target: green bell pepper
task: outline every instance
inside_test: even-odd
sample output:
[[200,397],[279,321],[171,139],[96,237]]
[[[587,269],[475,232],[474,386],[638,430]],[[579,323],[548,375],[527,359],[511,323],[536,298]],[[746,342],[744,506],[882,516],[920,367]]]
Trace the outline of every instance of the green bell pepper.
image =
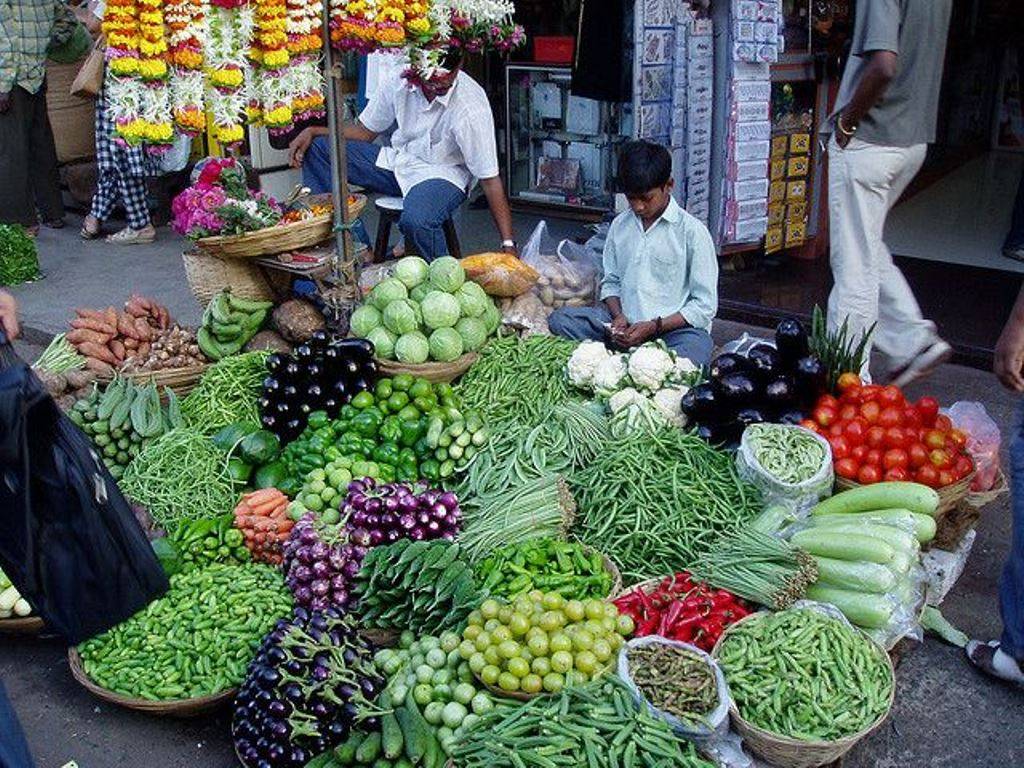
[[326,411],[318,411],[320,410],[309,413],[307,420],[307,424],[314,429],[318,429],[330,425],[330,419]]
[[373,451],[372,456],[375,461],[379,463],[383,463],[395,465],[399,462],[399,446],[393,442],[385,442],[378,446]]
[[423,420],[419,419],[413,420],[405,420],[400,423],[400,436],[399,440],[404,447],[410,447],[414,445],[425,432],[425,428]]
[[429,480],[438,480],[440,476],[440,465],[435,459],[428,459],[420,463],[419,470],[423,477]]
[[394,391],[392,381],[385,378],[378,381],[374,392],[376,400],[385,400],[389,398]]
[[354,432],[362,437],[376,437],[382,423],[382,418],[379,411],[375,409],[368,409],[360,413],[352,422],[351,427]]
[[358,410],[364,410],[372,407],[375,403],[374,394],[368,391],[364,391],[359,393],[352,398],[351,405]]
[[385,418],[378,432],[378,436],[383,440],[389,442],[398,442],[402,438],[403,430],[403,423],[399,417],[393,415]]
[[426,458],[433,454],[433,449],[430,444],[428,438],[425,436],[417,440],[413,447],[414,452],[418,458]]
[[413,399],[421,397],[430,397],[433,393],[433,387],[430,382],[418,377],[408,391],[408,396]]
[[416,409],[422,413],[429,413],[438,407],[438,401],[432,395],[428,397],[418,397],[413,400],[413,404]]

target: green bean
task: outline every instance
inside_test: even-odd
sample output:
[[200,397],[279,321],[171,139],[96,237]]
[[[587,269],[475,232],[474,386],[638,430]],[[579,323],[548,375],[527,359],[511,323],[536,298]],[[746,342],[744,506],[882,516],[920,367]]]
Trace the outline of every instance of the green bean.
[[757,424],[749,426],[744,434],[744,442],[751,448],[754,458],[763,470],[780,482],[787,485],[796,485],[806,482],[819,473],[830,457],[821,441],[810,432],[801,428],[783,424]]
[[[782,736],[805,740],[834,740],[856,734],[869,727],[886,713],[893,686],[892,671],[883,651],[859,631],[839,620],[814,610],[803,608],[762,615],[736,625],[725,634],[718,655],[733,699],[742,717],[754,725]],[[822,665],[831,670],[827,676],[821,676]]]
[[257,402],[262,390],[262,382],[267,375],[266,362],[269,351],[255,351],[227,357],[210,367],[204,374],[196,387],[181,403],[181,411],[186,424],[196,430],[211,435],[228,425],[239,422],[252,425],[254,429],[260,426],[260,418]]

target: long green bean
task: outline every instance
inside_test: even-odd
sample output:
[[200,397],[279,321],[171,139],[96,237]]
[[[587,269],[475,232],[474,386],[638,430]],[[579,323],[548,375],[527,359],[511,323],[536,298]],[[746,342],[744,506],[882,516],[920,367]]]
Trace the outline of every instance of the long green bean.
[[736,625],[724,637],[718,655],[733,699],[742,717],[753,725],[782,736],[808,741],[840,739],[864,731],[886,713],[894,684],[892,669],[883,651],[860,632],[842,621],[812,609],[800,608],[755,617]]
[[714,449],[698,436],[667,427],[653,432],[641,431],[610,444],[587,468],[568,479],[580,510],[574,534],[585,543],[608,555],[618,564],[623,575],[640,580],[681,570],[716,544],[722,535],[734,532],[754,518],[758,510],[755,492],[737,476],[731,456]]
[[823,443],[807,430],[789,425],[775,424],[756,424],[748,427],[744,434],[744,441],[752,450],[754,458],[763,470],[780,482],[789,485],[795,485],[806,482],[816,476],[830,458]]
[[259,426],[260,420],[257,402],[267,373],[265,362],[270,353],[266,351],[254,351],[224,358],[209,368],[204,374],[196,387],[181,403],[182,414],[187,425],[205,434],[212,435],[224,427],[237,422],[249,424],[255,428]]

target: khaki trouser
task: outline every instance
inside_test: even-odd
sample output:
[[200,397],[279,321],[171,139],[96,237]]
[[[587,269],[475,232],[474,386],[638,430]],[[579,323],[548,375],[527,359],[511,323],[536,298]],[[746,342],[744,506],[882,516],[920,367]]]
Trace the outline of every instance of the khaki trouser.
[[[897,367],[909,362],[935,338],[935,325],[923,318],[920,308],[904,276],[894,263],[891,253],[883,240],[883,230],[888,213],[924,163],[927,145],[921,144],[905,148],[875,145],[853,138],[845,148],[840,148],[832,137],[828,149],[831,266],[835,284],[829,299],[828,321],[831,328],[840,327],[845,317],[855,338],[878,321],[871,342]],[[862,374],[868,374],[866,361]]]

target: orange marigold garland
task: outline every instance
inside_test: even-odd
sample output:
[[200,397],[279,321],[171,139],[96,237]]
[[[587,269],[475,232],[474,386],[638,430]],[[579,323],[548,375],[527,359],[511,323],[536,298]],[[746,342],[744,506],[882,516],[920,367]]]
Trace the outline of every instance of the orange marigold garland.
[[254,10],[248,0],[210,0],[207,16],[208,41],[206,50],[208,83],[208,105],[212,116],[214,139],[227,146],[238,144],[244,139],[243,123],[248,99],[245,90],[249,69],[248,54],[255,28]]
[[288,83],[287,93],[291,96],[291,110],[295,120],[307,120],[322,116],[325,112],[324,81],[321,66],[323,4],[321,0],[288,0],[288,21],[287,25],[288,47],[291,59],[287,77]]
[[255,32],[249,54],[255,68],[248,106],[248,116],[251,123],[260,123],[273,130],[283,130],[291,126],[293,121],[288,79],[286,73],[289,62],[287,27],[287,0],[255,0]]
[[204,74],[205,18],[203,0],[169,0],[165,6],[164,15],[168,30],[168,51],[171,68],[171,108],[175,127],[182,133],[189,136],[196,136],[204,130],[206,124],[204,98],[205,79]]

